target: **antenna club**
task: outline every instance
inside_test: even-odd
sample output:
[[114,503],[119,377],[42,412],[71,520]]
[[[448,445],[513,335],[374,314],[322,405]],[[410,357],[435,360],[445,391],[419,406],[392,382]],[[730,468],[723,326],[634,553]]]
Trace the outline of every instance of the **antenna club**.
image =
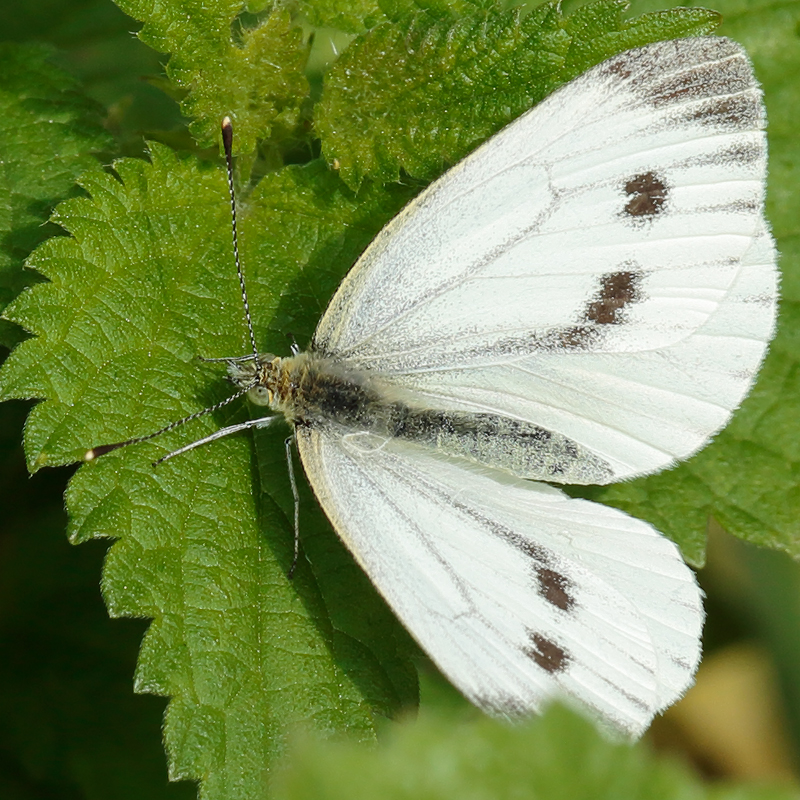
[[225,116],[222,121],[221,127],[222,131],[223,143],[226,154],[230,157],[232,151],[233,129],[231,118],[229,116]]
[[107,445],[101,445],[87,450],[83,457],[84,462],[89,462],[118,448],[126,446],[129,442],[123,442]]

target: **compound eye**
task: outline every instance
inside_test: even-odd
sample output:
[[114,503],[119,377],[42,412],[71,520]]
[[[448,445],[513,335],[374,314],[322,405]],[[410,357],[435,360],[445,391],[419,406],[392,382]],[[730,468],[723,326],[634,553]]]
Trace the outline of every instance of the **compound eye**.
[[249,399],[256,405],[270,405],[272,398],[272,394],[268,388],[262,385],[258,385],[250,390],[248,394]]

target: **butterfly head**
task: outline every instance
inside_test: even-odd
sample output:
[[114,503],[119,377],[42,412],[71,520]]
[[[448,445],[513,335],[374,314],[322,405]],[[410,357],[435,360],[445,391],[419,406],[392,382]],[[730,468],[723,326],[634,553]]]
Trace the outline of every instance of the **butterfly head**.
[[246,393],[247,397],[253,404],[261,406],[272,406],[275,401],[276,387],[280,377],[282,359],[271,354],[258,354],[257,360],[253,358],[227,360],[228,379],[240,390]]

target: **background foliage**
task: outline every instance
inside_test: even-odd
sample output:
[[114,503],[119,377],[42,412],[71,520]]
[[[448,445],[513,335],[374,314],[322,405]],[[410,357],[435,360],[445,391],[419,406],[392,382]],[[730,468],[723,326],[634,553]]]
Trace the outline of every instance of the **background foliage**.
[[[303,1],[273,9],[239,2],[124,2],[39,0],[20,8],[2,30],[0,260],[0,343],[13,350],[0,374],[0,488],[4,518],[0,551],[0,793],[3,798],[153,798],[195,794],[190,783],[167,784],[158,731],[165,701],[131,695],[131,675],[137,691],[170,697],[163,729],[170,777],[194,779],[207,798],[382,796],[532,796],[785,797],[793,789],[711,788],[683,768],[648,755],[651,744],[685,753],[708,777],[793,779],[800,747],[800,572],[785,555],[753,548],[750,541],[798,556],[797,219],[795,119],[798,88],[797,3],[723,2],[721,32],[746,44],[766,89],[772,154],[769,211],[783,256],[782,324],[756,389],[726,431],[696,458],[667,474],[591,493],[650,521],[678,541],[693,564],[704,564],[709,518],[713,536],[702,580],[709,596],[705,662],[696,689],[637,748],[615,747],[598,739],[590,727],[559,711],[512,731],[480,718],[434,674],[337,540],[303,486],[303,560],[293,583],[285,578],[291,558],[291,505],[280,430],[224,440],[152,471],[152,458],[247,413],[238,407],[150,443],[109,455],[71,476],[64,517],[60,493],[85,447],[144,434],[227,395],[218,371],[195,359],[248,351],[230,253],[228,211],[216,140],[219,118],[232,112],[236,126],[244,256],[260,348],[284,354],[291,334],[304,346],[338,281],[371,238],[425,183],[558,85],[617,51],[658,39],[712,31],[721,20],[700,8],[671,13],[638,2],[629,13],[616,2],[517,9],[464,0]],[[422,664],[422,717],[399,729],[381,720],[417,705],[417,664]],[[108,621],[97,589],[105,547],[97,538],[116,538],[102,566],[102,596],[111,615],[153,620]],[[28,402],[39,398],[24,428],[29,481],[17,444]],[[311,732],[345,736],[348,743],[318,744]]]

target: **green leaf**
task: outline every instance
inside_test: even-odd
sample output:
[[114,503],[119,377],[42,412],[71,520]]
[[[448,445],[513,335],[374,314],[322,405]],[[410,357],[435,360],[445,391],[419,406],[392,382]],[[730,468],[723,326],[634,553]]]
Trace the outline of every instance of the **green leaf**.
[[361,33],[386,19],[385,15],[377,0],[327,0],[311,2],[307,0],[299,0],[292,5],[316,28],[329,28],[349,33]]
[[770,166],[767,207],[780,254],[782,278],[779,326],[756,386],[728,426],[698,455],[672,470],[639,480],[582,493],[646,519],[680,544],[686,558],[699,567],[705,562],[706,522],[712,516],[730,532],[747,541],[784,551],[800,559],[800,535],[796,521],[800,518],[800,430],[796,421],[800,418],[800,272],[800,197],[796,190],[800,158],[794,110],[800,103],[800,88],[792,78],[800,69],[800,53],[793,30],[800,22],[800,5],[777,8],[759,0],[731,3],[721,34],[731,36],[746,45],[763,86],[769,121]]
[[654,758],[646,745],[614,745],[601,738],[589,723],[556,706],[539,718],[516,728],[486,719],[463,722],[430,715],[394,728],[375,750],[344,742],[319,742],[306,737],[295,742],[288,765],[280,776],[275,797],[284,800],[369,800],[380,797],[386,800],[470,798],[544,798],[551,800],[712,800],[788,800],[797,796],[793,788],[747,787],[710,787],[674,760]]
[[325,29],[334,29],[352,34],[363,33],[388,20],[400,21],[420,11],[424,11],[434,17],[452,20],[463,15],[473,13],[479,9],[499,8],[503,5],[493,0],[356,0],[296,0],[288,4],[314,26]]
[[[57,231],[54,226],[45,224],[56,203],[67,195],[79,175],[96,162],[94,154],[110,146],[110,139],[99,126],[97,107],[78,92],[74,79],[48,61],[53,51],[41,45],[25,45],[0,44],[0,73],[4,76],[0,88],[0,255],[0,314],[11,299],[36,280],[34,273],[23,271],[23,262],[34,246]],[[5,320],[0,320],[0,345],[10,347],[19,340],[21,332]]]
[[326,159],[339,163],[342,178],[354,188],[367,176],[382,182],[397,181],[401,171],[428,181],[566,81],[616,52],[662,39],[709,32],[718,24],[718,15],[699,8],[648,15],[628,23],[621,16],[627,4],[622,0],[601,0],[583,7],[565,19],[557,4],[545,3],[523,17],[519,10],[474,12],[455,21],[420,12],[403,22],[382,24],[354,41],[330,71],[317,113],[316,126]]
[[28,404],[18,402],[0,406],[0,507],[3,511],[2,554],[0,561],[0,724],[0,796],[5,800],[27,800],[44,797],[89,800],[178,800],[196,795],[190,785],[169,785],[160,738],[164,701],[159,698],[137,698],[131,693],[131,673],[145,625],[143,621],[110,621],[98,593],[98,578],[106,548],[101,544],[80,548],[71,548],[64,538],[63,475],[51,470],[31,478],[24,467],[18,435]]
[[[387,714],[416,699],[415,675],[407,654],[415,652],[407,636],[335,538],[306,492],[302,524],[305,559],[292,582],[286,579],[292,551],[292,507],[281,439],[288,431],[274,430],[259,439],[253,476],[251,440],[238,436],[153,469],[151,461],[181,440],[212,431],[228,417],[198,420],[189,430],[103,458],[77,472],[67,496],[72,542],[99,537],[119,538],[109,552],[102,584],[110,614],[153,618],[137,669],[137,690],[172,696],[164,728],[173,777],[206,778],[208,796],[255,797],[290,727],[302,724],[322,731],[349,730],[359,739],[373,736],[373,709]],[[31,263],[50,280],[18,299],[8,313],[37,335],[11,354],[3,371],[3,395],[48,398],[34,409],[26,426],[26,446],[31,468],[74,461],[87,446],[145,433],[228,395],[218,370],[196,362],[195,354],[216,357],[247,352],[241,308],[232,262],[225,178],[222,171],[154,145],[151,164],[133,160],[116,162],[117,177],[97,170],[80,181],[90,196],[61,203],[54,217],[73,237],[50,239],[35,252]],[[344,271],[384,221],[408,199],[408,192],[365,191],[355,198],[320,161],[275,173],[262,181],[242,217],[243,256],[248,267],[255,324],[265,348],[286,349],[283,332],[292,331],[305,342],[322,307]],[[287,295],[281,291],[296,284],[305,287]]]
[[167,73],[178,89],[187,94],[181,103],[182,112],[192,119],[190,129],[203,147],[217,144],[220,121],[229,114],[236,123],[238,150],[244,153],[253,151],[257,139],[285,136],[299,123],[301,106],[309,90],[303,71],[307,57],[307,46],[303,43],[301,28],[293,27],[287,11],[275,10],[253,28],[239,27],[238,43],[232,39],[232,26],[245,5],[242,0],[216,0],[212,2],[197,0],[169,0],[157,3],[146,0],[118,0],[118,4],[126,13],[145,23],[138,35],[144,42],[160,52],[173,54],[167,66]]

